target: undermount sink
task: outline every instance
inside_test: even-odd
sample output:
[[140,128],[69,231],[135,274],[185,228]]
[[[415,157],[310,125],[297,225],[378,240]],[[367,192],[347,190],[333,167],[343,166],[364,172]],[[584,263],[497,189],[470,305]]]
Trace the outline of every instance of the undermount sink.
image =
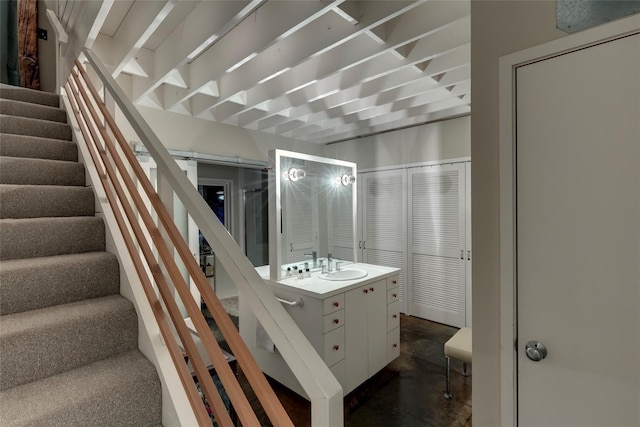
[[325,273],[320,274],[317,276],[321,279],[333,281],[349,280],[353,280],[365,277],[369,274],[365,271],[358,269],[344,269],[342,270],[337,270]]

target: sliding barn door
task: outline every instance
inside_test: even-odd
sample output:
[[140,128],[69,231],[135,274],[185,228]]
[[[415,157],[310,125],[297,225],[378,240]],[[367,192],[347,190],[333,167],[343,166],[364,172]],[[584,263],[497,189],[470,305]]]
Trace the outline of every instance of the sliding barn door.
[[401,312],[408,314],[407,306],[406,261],[407,236],[406,215],[407,198],[406,185],[406,170],[390,170],[386,171],[369,172],[361,174],[359,180],[359,189],[362,224],[361,238],[359,242],[362,262],[379,265],[400,268],[399,286],[400,292]]
[[410,313],[415,316],[458,327],[466,326],[466,289],[465,274],[467,259],[471,255],[467,253],[465,223],[466,217],[465,208],[465,163],[449,164],[408,169],[409,203],[409,269],[412,279]]

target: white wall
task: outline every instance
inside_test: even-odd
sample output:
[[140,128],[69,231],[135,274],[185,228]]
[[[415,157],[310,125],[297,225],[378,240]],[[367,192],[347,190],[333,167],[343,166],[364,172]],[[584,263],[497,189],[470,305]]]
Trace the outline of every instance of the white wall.
[[359,171],[369,169],[424,162],[446,159],[469,157],[471,155],[470,116],[458,118],[376,135],[326,146],[325,156],[356,162]]
[[474,257],[473,266],[473,359],[473,426],[505,426],[513,424],[511,419],[502,420],[500,402],[500,317],[499,172],[498,146],[499,138],[498,115],[498,57],[568,35],[555,28],[555,1],[493,1],[475,0],[471,2],[473,109],[471,125],[471,153],[473,169],[472,180],[472,235]]
[[48,92],[55,93],[57,89],[56,74],[56,47],[57,41],[53,27],[46,15],[46,3],[41,0],[37,2],[38,14],[38,27],[46,30],[48,34],[48,40],[38,39],[38,47],[39,67],[41,90]]

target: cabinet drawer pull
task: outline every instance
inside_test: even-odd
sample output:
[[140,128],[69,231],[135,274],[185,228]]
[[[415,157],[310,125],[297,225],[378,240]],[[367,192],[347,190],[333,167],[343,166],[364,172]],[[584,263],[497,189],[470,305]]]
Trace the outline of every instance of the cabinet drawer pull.
[[339,350],[340,346],[339,348],[339,345],[334,345],[333,348],[335,351]]
[[376,291],[375,290],[375,289],[376,288],[372,287],[368,289],[372,292]]
[[397,293],[393,293],[392,295],[395,299],[397,297]]
[[364,289],[363,291],[366,295],[369,291],[368,289]]
[[398,346],[395,342],[392,346],[393,348],[397,348]]
[[339,322],[339,319],[337,318],[332,321],[336,324],[340,323]]
[[335,301],[337,302],[335,302],[332,304],[336,307],[339,307],[339,302]]
[[397,284],[397,280],[392,280],[392,284],[395,284],[393,285]]
[[395,319],[398,317],[397,314],[393,314],[392,317]]

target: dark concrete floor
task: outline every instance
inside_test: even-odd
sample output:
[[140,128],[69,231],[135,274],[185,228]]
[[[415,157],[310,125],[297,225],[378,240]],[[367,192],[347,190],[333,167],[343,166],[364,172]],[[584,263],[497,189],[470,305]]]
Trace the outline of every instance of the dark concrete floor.
[[[449,401],[443,398],[445,387],[445,361],[443,351],[443,345],[458,329],[410,316],[401,316],[401,355],[381,371],[344,398],[345,427],[401,427],[427,426],[432,427],[471,427],[471,388],[472,376],[466,377],[462,376],[462,363],[452,360],[452,371],[451,380],[453,399]],[[296,427],[310,426],[311,415],[309,402],[275,381],[269,380]],[[255,409],[263,426],[272,425],[260,407]]]

